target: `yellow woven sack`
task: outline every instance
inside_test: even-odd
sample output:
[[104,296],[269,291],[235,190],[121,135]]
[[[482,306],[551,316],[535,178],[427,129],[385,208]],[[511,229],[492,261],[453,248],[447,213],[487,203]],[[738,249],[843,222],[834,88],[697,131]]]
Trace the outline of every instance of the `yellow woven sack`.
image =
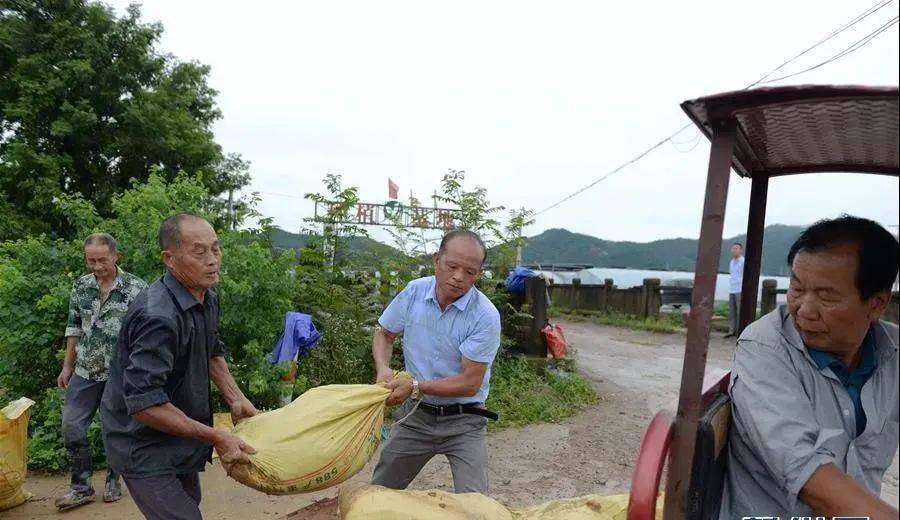
[[[342,489],[340,496],[340,511],[342,520],[413,520],[417,519],[456,520],[626,520],[629,495],[613,495],[609,496],[593,495],[553,501],[527,508],[508,508],[499,502],[484,495],[475,493],[455,494],[442,491],[428,491],[394,490],[378,486],[363,486],[353,489]],[[662,520],[661,500],[655,517]]]
[[[311,389],[283,408],[264,413],[238,423],[231,431],[256,450],[255,454],[249,456],[250,464],[236,464],[230,474],[234,479],[248,486],[268,494],[292,494],[316,491],[341,483],[361,470],[371,458],[380,443],[386,400],[390,393],[383,385],[330,385]],[[401,373],[394,377],[411,377],[407,374]]]
[[626,520],[629,495],[612,495],[608,496],[594,495],[558,500],[527,508],[512,509],[514,520]]
[[23,397],[10,403],[0,411],[0,511],[20,505],[30,498],[31,494],[24,491],[23,486],[26,474],[26,461],[27,431],[30,409],[35,402],[27,398]]
[[342,520],[514,520],[513,515],[503,504],[487,496],[476,493],[455,494],[442,491],[395,490],[373,485],[366,485],[353,489],[343,488],[340,493],[339,506]]

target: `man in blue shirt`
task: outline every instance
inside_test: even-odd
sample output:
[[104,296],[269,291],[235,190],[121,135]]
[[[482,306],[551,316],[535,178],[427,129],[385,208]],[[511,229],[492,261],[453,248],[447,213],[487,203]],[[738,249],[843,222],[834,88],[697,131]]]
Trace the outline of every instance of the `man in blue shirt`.
[[[500,316],[494,305],[474,285],[481,273],[487,250],[476,233],[457,229],[445,235],[433,260],[435,275],[410,282],[389,305],[379,320],[379,328],[373,339],[373,352],[378,382],[386,382],[392,393],[387,402],[392,405],[404,403],[397,416],[407,418],[393,428],[374,473],[373,483],[395,489],[405,489],[433,456],[443,454],[449,459],[456,492],[488,492],[486,421],[497,417],[483,408],[489,392],[490,368],[500,344]],[[394,342],[398,335],[403,335],[403,351],[406,369],[413,377],[413,381],[393,378],[390,362]]]
[[739,334],[740,320],[740,304],[743,281],[743,275],[745,259],[743,253],[743,245],[736,241],[731,248],[731,259],[729,265],[729,332],[725,337],[732,337]]

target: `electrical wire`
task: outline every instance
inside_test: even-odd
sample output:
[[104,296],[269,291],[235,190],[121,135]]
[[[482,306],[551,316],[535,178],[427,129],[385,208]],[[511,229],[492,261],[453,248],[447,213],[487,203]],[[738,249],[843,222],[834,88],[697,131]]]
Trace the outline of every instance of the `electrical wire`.
[[[846,30],[872,15],[885,6],[893,2],[893,0],[884,0],[877,3],[851,20],[832,32],[827,36],[776,67],[757,80],[744,87],[745,91],[763,82],[770,83],[805,73],[842,58],[866,44],[893,25],[897,23],[896,17],[882,26],[853,44],[828,60],[806,70],[772,80],[764,81],[771,75],[816,48],[829,41]],[[535,213],[534,218],[559,206],[616,174],[635,163],[673,139],[677,135],[694,125],[692,123],[687,123],[674,132],[602,176],[560,200]]]
[[805,49],[798,54],[790,58],[761,77],[744,88],[747,89],[762,83],[770,76],[784,67],[822,45],[835,37],[893,2],[893,0],[884,0],[877,3],[863,12],[847,23],[832,32],[824,38],[811,46]]
[[879,35],[892,27],[897,25],[900,17],[895,17],[870,33],[855,42],[837,54],[815,65],[794,73],[768,80],[762,84],[768,84],[787,79],[815,70],[846,56],[863,47]]

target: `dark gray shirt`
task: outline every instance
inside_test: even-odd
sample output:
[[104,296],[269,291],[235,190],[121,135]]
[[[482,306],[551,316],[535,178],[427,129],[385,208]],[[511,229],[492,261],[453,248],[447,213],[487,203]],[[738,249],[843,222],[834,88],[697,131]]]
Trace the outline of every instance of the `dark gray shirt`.
[[136,420],[132,415],[142,410],[169,402],[191,418],[206,425],[213,425],[210,395],[209,358],[225,354],[224,346],[218,336],[219,308],[216,293],[208,290],[202,304],[168,272],[142,292],[132,303],[122,325],[101,406],[108,463],[126,477],[141,477],[202,471],[211,457],[212,447],[200,441],[172,436],[149,427]]
[[860,393],[861,406],[867,418],[864,430],[858,434],[854,398],[830,366],[817,364],[804,344],[785,305],[747,327],[739,339],[731,382],[733,422],[730,430],[728,468],[720,518],[727,519],[749,516],[813,516],[811,509],[798,498],[801,490],[818,467],[831,463],[876,495],[880,492],[883,476],[898,449],[898,326],[887,322],[873,323],[870,330],[874,343],[875,369],[862,386]]

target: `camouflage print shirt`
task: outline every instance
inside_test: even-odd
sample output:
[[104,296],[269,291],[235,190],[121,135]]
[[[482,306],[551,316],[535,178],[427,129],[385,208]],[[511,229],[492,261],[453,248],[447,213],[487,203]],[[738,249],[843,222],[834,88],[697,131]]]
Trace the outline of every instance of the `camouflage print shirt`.
[[94,274],[88,274],[75,281],[72,288],[65,337],[75,336],[79,338],[76,353],[75,374],[83,378],[96,381],[103,381],[107,379],[110,361],[115,352],[119,331],[129,305],[134,299],[147,285],[143,280],[118,268],[118,276],[105,301],[100,302],[100,289]]

